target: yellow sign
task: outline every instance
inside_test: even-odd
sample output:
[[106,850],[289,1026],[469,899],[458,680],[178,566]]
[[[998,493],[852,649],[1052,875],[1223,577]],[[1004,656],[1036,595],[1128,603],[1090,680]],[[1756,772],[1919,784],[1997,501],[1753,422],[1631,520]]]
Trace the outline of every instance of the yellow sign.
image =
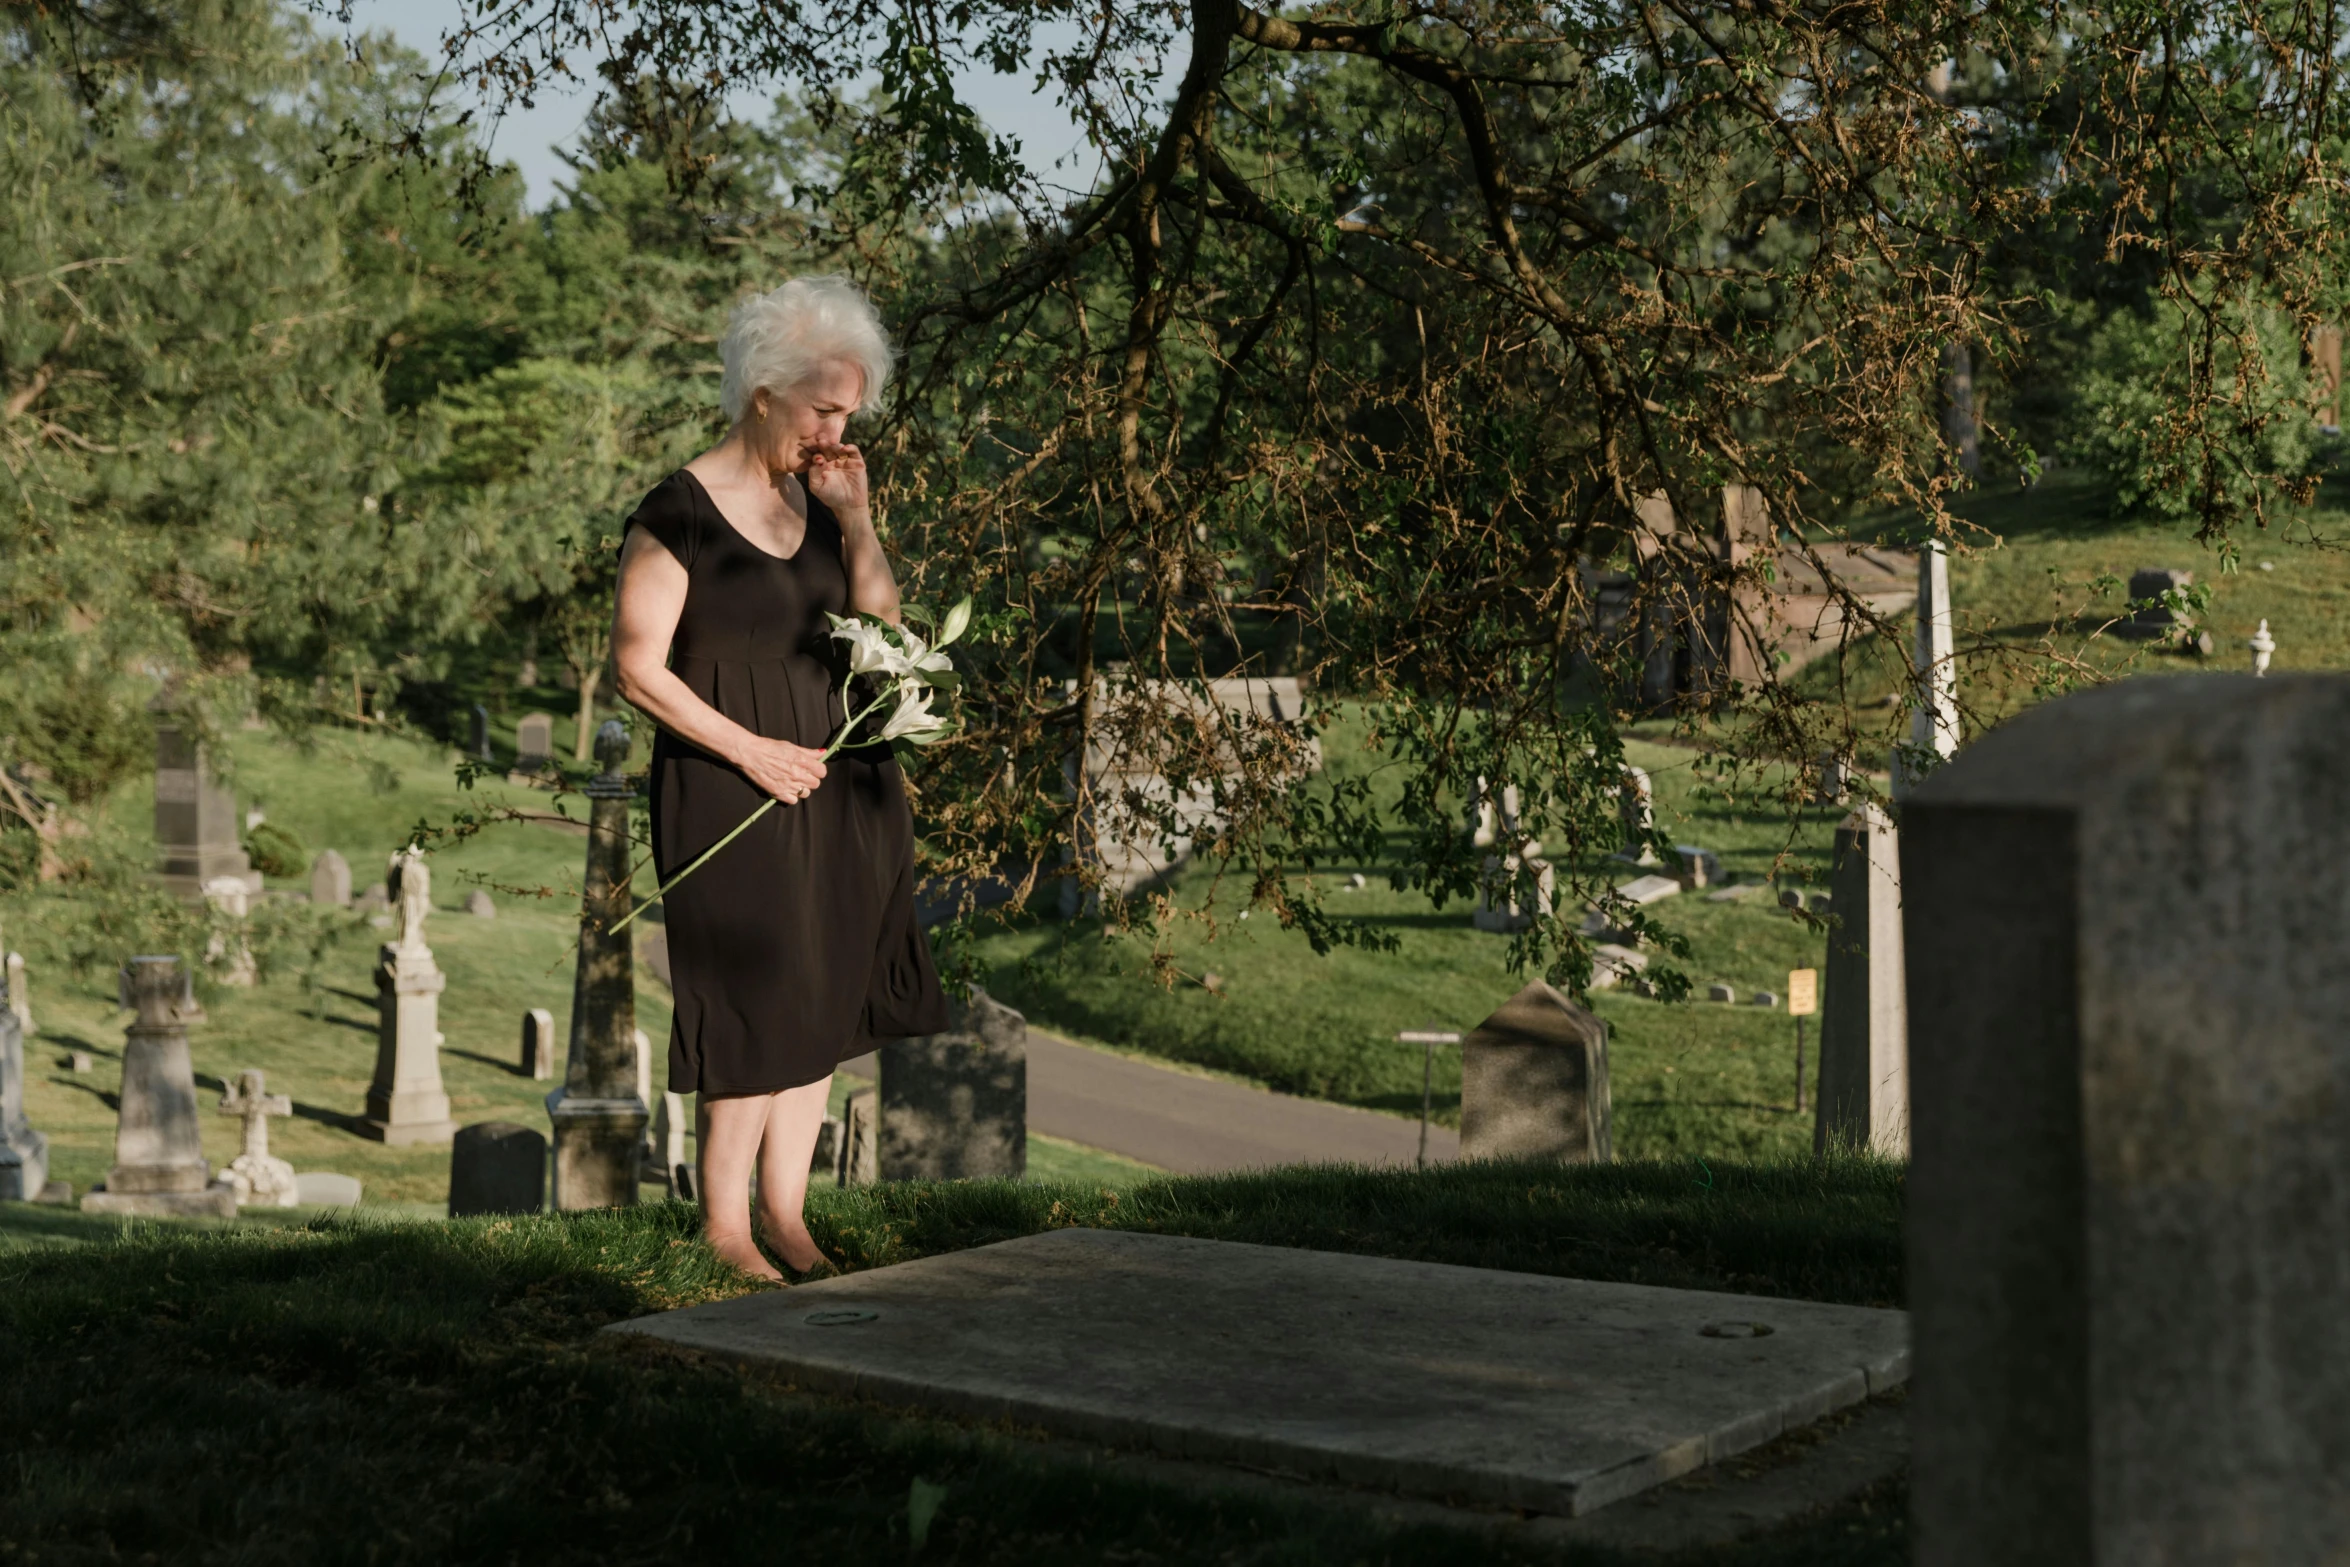
[[1818,970],[1808,968],[1790,971],[1787,982],[1789,1016],[1799,1017],[1813,1015],[1818,1011]]

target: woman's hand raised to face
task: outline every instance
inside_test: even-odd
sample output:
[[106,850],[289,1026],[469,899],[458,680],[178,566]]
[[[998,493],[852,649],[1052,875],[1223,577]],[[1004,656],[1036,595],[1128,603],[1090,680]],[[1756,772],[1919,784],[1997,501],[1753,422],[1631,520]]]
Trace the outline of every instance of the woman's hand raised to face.
[[859,448],[852,444],[815,443],[803,448],[808,456],[802,478],[807,490],[837,514],[862,514],[869,509],[868,481],[865,463]]
[[820,751],[781,741],[751,736],[736,762],[757,786],[784,804],[794,804],[805,798],[820,784],[827,772]]

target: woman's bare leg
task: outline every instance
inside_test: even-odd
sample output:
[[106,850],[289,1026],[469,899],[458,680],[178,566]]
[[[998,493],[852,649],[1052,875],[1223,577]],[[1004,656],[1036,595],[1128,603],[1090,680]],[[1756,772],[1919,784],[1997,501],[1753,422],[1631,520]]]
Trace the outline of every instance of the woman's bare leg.
[[821,1081],[768,1096],[765,1131],[759,1158],[759,1214],[764,1237],[794,1271],[803,1271],[826,1259],[806,1227],[804,1208],[814,1148],[829,1099],[830,1076]]
[[[707,1240],[723,1259],[756,1278],[779,1279],[783,1276],[762,1255],[753,1236],[750,1218],[750,1180],[775,1102],[785,1095],[747,1095],[716,1097],[702,1095],[699,1104],[700,1191]],[[803,1156],[803,1188],[806,1160]]]

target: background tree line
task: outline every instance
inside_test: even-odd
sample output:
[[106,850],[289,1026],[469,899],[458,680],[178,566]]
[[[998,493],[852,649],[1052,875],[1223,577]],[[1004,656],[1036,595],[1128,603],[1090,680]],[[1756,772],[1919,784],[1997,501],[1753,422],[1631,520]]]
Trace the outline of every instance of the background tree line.
[[[1293,872],[1329,852],[1387,856],[1402,880],[1465,896],[1480,871],[1456,827],[1471,780],[1512,778],[1562,865],[1615,844],[1616,734],[1634,710],[1640,627],[1770,567],[1682,537],[1640,571],[1629,618],[1597,613],[1599,574],[1641,565],[1634,509],[1660,491],[1690,520],[1727,481],[1760,487],[1786,544],[1811,549],[1892,508],[1965,542],[1947,502],[1968,483],[2028,483],[2052,460],[2099,473],[2117,503],[2191,517],[2219,544],[2306,501],[2316,484],[2302,343],[2337,304],[2339,22],[2289,5],[1828,7],[1540,4],[1097,7],[1079,29],[1043,0],[843,5],[824,16],[654,0],[612,30],[570,0],[483,9],[465,69],[510,89],[591,64],[607,89],[563,199],[539,215],[422,89],[418,61],[259,2],[110,0],[9,7],[1,58],[0,391],[9,471],[0,724],[15,758],[87,796],[136,756],[137,712],[167,671],[190,706],[300,722],[382,723],[467,647],[537,626],[594,683],[613,535],[633,496],[714,432],[715,337],[736,294],[801,269],[845,269],[871,285],[907,345],[906,375],[863,426],[910,596],[983,602],[966,731],[919,779],[928,851],[941,871],[1055,868],[1088,818],[1062,767],[1077,747],[1113,743],[1217,794],[1247,894],[1324,939],[1347,939]],[[1362,796],[1298,790],[1281,736],[1120,692],[1127,676],[1196,677],[1241,667],[1302,673],[1325,699],[1362,701],[1409,780],[1398,819]],[[952,67],[973,61],[1033,69],[1089,126],[1104,174],[1078,201],[1052,200],[955,97]],[[1793,692],[1768,676],[1686,715],[1733,758],[1879,754],[1904,720]],[[1945,418],[1954,361],[1971,371],[1980,455],[1960,454]],[[756,125],[717,112],[728,86],[754,77],[793,89]],[[1565,927],[1529,933],[1526,953],[1579,978],[1582,954]]]

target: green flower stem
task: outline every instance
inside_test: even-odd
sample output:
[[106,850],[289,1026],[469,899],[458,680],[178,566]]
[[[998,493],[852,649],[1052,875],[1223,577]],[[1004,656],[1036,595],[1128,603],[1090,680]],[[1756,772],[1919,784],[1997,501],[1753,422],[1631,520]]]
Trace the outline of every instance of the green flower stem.
[[[780,803],[772,795],[737,826],[658,889],[652,897],[639,904],[611,928],[614,934],[627,927],[651,904],[662,900],[672,890]],[[845,721],[839,733],[820,755],[820,760],[829,761],[846,743],[858,724],[889,702],[905,682],[901,680],[891,684],[875,701]]]

